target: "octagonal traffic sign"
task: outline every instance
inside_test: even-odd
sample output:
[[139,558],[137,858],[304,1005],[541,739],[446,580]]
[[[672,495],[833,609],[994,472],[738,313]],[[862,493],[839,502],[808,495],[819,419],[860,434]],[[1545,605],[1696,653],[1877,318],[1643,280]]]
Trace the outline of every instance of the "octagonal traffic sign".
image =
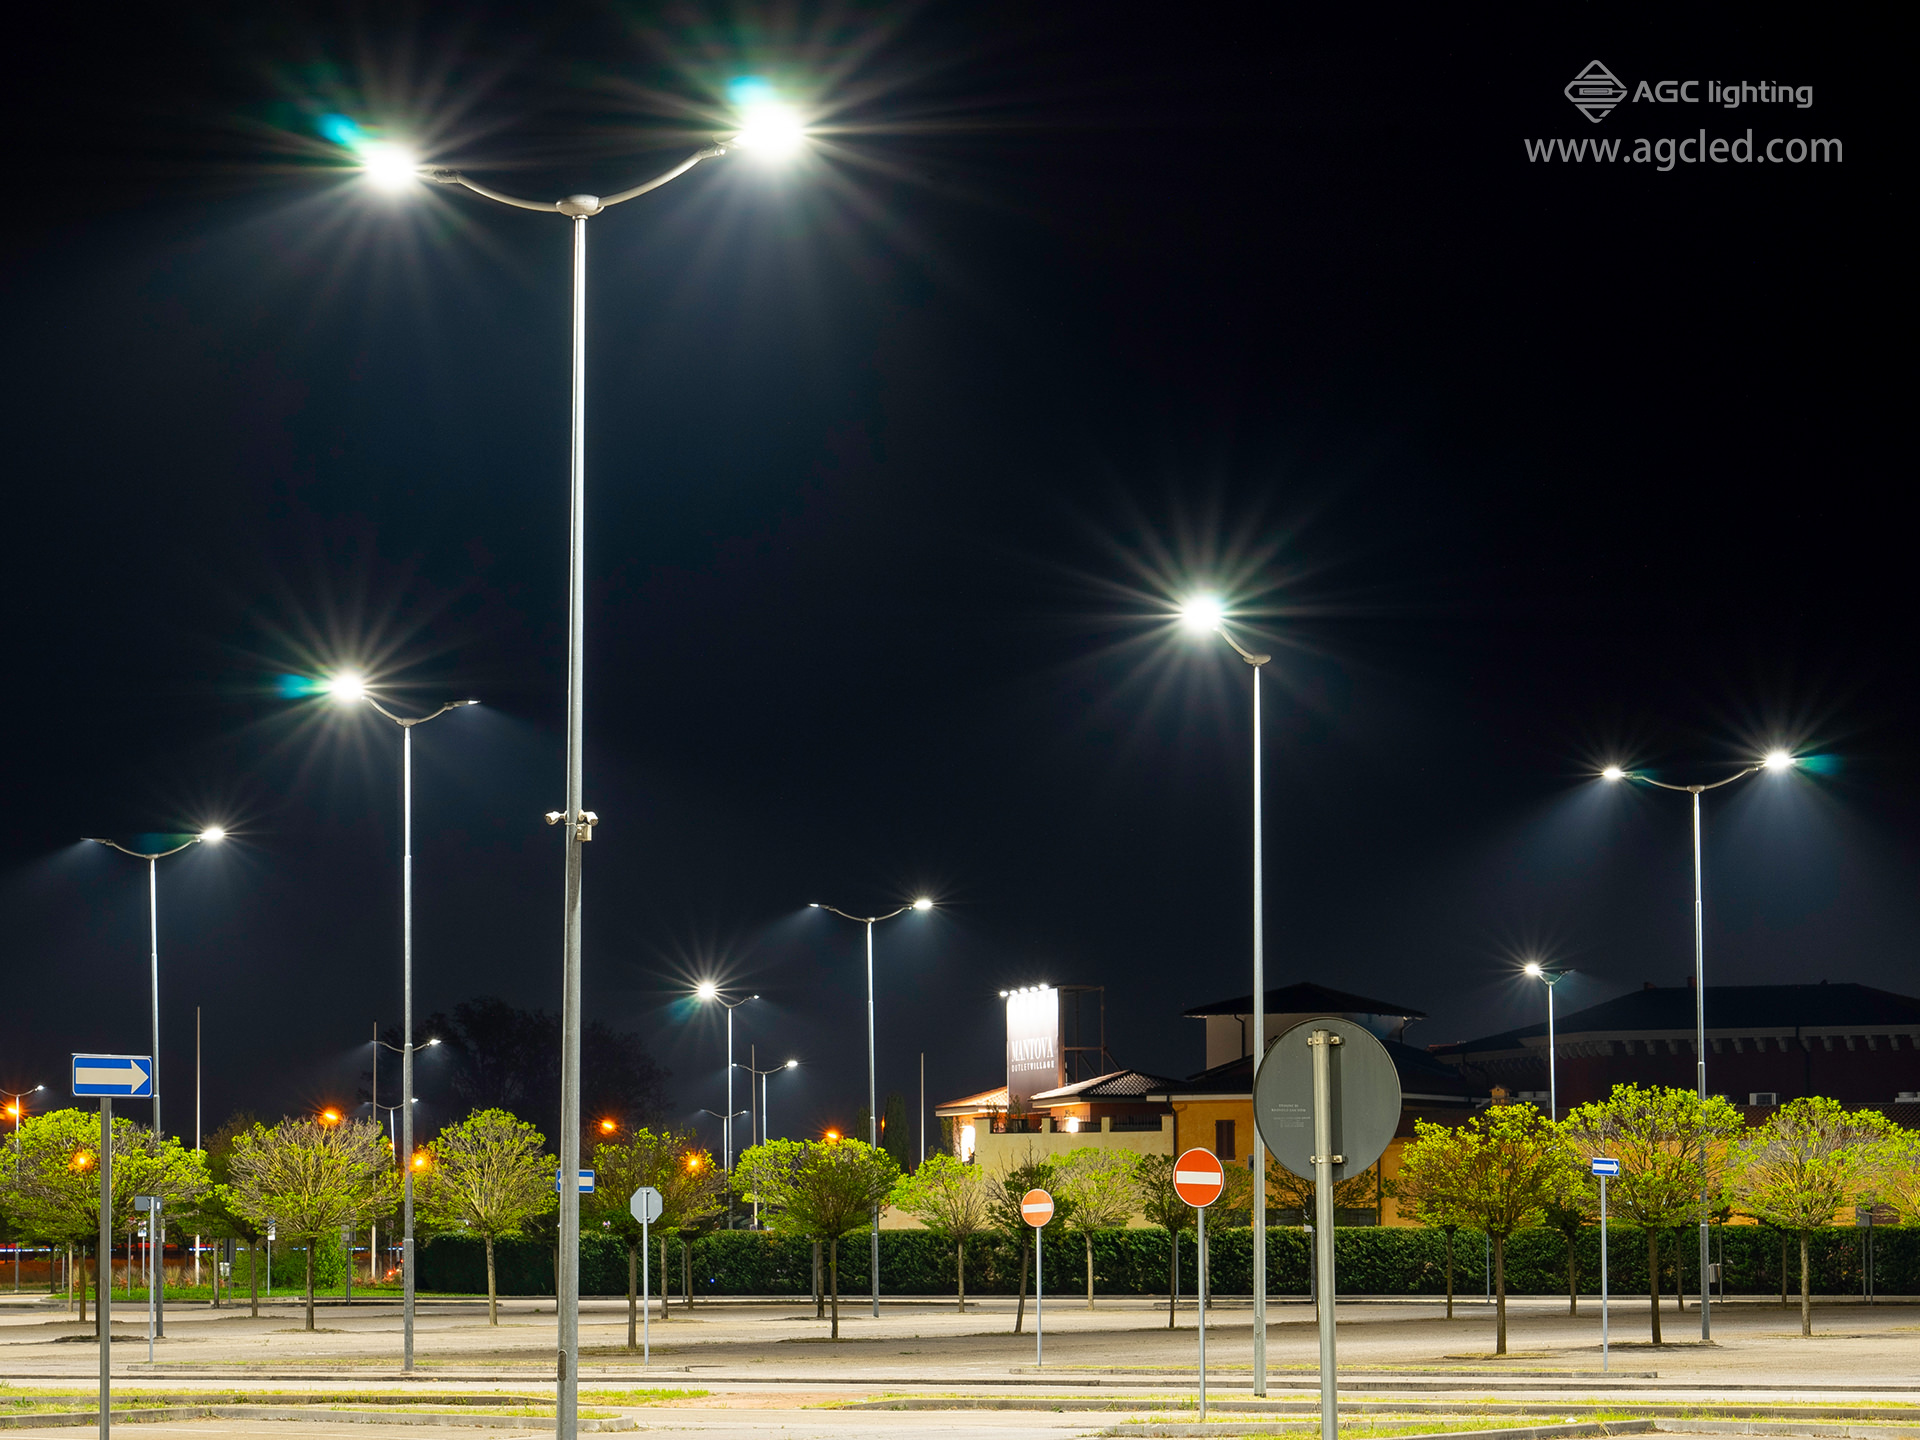
[[1020,1203],[1022,1219],[1031,1227],[1039,1229],[1047,1225],[1054,1215],[1055,1205],[1052,1195],[1044,1189],[1035,1188],[1025,1192]]
[[1219,1199],[1225,1188],[1224,1167],[1216,1156],[1204,1148],[1194,1148],[1184,1152],[1176,1159],[1174,1171],[1174,1187],[1180,1199],[1194,1208],[1204,1209]]

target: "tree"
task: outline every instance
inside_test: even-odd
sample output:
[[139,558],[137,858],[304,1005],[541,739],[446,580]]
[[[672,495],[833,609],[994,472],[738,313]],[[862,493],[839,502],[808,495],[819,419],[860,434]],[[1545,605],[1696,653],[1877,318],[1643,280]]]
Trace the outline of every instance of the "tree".
[[1621,1172],[1608,1183],[1609,1208],[1615,1216],[1641,1226],[1647,1242],[1652,1344],[1661,1344],[1658,1232],[1699,1216],[1704,1187],[1709,1211],[1718,1207],[1724,1183],[1727,1146],[1746,1129],[1740,1115],[1723,1096],[1702,1101],[1693,1090],[1617,1085],[1607,1100],[1581,1105],[1570,1112],[1562,1128],[1583,1161],[1599,1155],[1619,1159]]
[[1739,1139],[1732,1148],[1730,1186],[1739,1208],[1757,1220],[1797,1234],[1799,1242],[1801,1334],[1811,1336],[1809,1239],[1812,1230],[1831,1223],[1840,1208],[1865,1200],[1879,1178],[1896,1131],[1883,1115],[1871,1110],[1849,1111],[1829,1097],[1807,1097],[1791,1100],[1774,1112],[1763,1125]]
[[308,1119],[288,1119],[271,1128],[258,1125],[234,1138],[230,1162],[232,1201],[242,1216],[257,1226],[277,1225],[289,1238],[306,1242],[305,1293],[307,1330],[314,1330],[314,1246],[319,1238],[391,1210],[399,1187],[385,1140],[376,1122],[350,1120],[330,1125]]
[[1496,1354],[1507,1353],[1504,1244],[1516,1230],[1543,1220],[1547,1206],[1577,1194],[1578,1174],[1572,1152],[1555,1125],[1528,1104],[1497,1106],[1454,1128],[1417,1120],[1415,1141],[1405,1150],[1395,1184],[1396,1193],[1439,1214],[1453,1215],[1485,1232],[1492,1241],[1496,1298]]
[[886,1096],[881,1117],[880,1144],[903,1173],[912,1170],[912,1135],[904,1099],[898,1092],[891,1092]]
[[1125,1225],[1140,1208],[1140,1196],[1134,1179],[1139,1157],[1135,1152],[1084,1146],[1068,1153],[1057,1163],[1058,1198],[1067,1202],[1066,1228],[1082,1237],[1085,1249],[1087,1308],[1095,1308],[1093,1238],[1095,1230]]
[[489,1325],[498,1325],[495,1240],[520,1236],[527,1221],[558,1207],[555,1183],[558,1161],[544,1152],[544,1135],[506,1110],[486,1108],[443,1130],[425,1147],[431,1159],[416,1183],[416,1207],[427,1225],[450,1231],[458,1228],[483,1240],[486,1254]]
[[[1312,1178],[1297,1175],[1285,1166],[1275,1162],[1267,1166],[1269,1200],[1275,1209],[1300,1212],[1303,1224],[1311,1224],[1316,1210],[1316,1183]],[[1375,1168],[1370,1168],[1334,1183],[1334,1204],[1337,1209],[1373,1209],[1377,1204],[1380,1192]]]
[[1148,1155],[1141,1158],[1135,1168],[1134,1180],[1143,1218],[1165,1229],[1169,1236],[1169,1329],[1174,1328],[1179,1236],[1181,1229],[1195,1226],[1195,1211],[1180,1198],[1173,1184],[1175,1157],[1171,1155]]
[[1920,1131],[1894,1128],[1880,1151],[1880,1163],[1869,1193],[1873,1202],[1891,1208],[1901,1225],[1920,1225]]
[[[469,1110],[500,1108],[528,1117],[544,1134],[560,1133],[559,1072],[552,1059],[560,1050],[560,1017],[541,1010],[526,1011],[494,997],[482,996],[428,1017],[421,1030],[442,1040],[436,1052],[447,1067],[452,1090]],[[584,1024],[581,1040],[581,1114],[590,1117],[615,1116],[626,1126],[658,1125],[671,1110],[667,1086],[669,1075],[653,1059],[644,1039],[596,1020]],[[389,1039],[399,1045],[397,1031]]]
[[[989,1211],[995,1229],[1020,1248],[1020,1277],[1014,1334],[1021,1333],[1027,1295],[1028,1259],[1034,1243],[1034,1229],[1026,1223],[1020,1207],[1021,1199],[1028,1190],[1039,1188],[1052,1193],[1057,1183],[1057,1167],[1053,1161],[1042,1157],[1029,1147],[1023,1159],[1002,1171],[991,1191]],[[1054,1213],[1045,1230],[1058,1236],[1063,1231],[1070,1204],[1057,1195]]]
[[831,1252],[832,1338],[838,1340],[837,1254],[840,1238],[869,1224],[874,1208],[886,1202],[899,1178],[899,1168],[885,1151],[854,1139],[816,1142],[777,1140],[749,1148],[735,1161],[734,1184],[742,1198],[760,1203],[766,1220],[774,1230],[828,1243]]
[[[101,1129],[98,1112],[70,1109],[46,1112],[22,1121],[17,1136],[8,1135],[4,1166],[0,1164],[0,1188],[15,1223],[27,1233],[50,1242],[95,1251],[97,1282],[111,1285],[111,1256],[97,1255],[100,1214],[99,1146]],[[207,1190],[206,1170],[198,1153],[185,1150],[176,1139],[159,1139],[147,1127],[117,1116],[110,1127],[113,1166],[110,1228],[117,1233],[131,1226],[135,1195],[159,1195],[165,1208],[191,1205]],[[86,1322],[86,1270],[80,1269],[81,1324]],[[96,1309],[96,1327],[103,1323]]]
[[634,1130],[625,1142],[600,1142],[592,1151],[597,1189],[582,1201],[587,1215],[626,1243],[628,1251],[628,1349],[638,1349],[638,1285],[639,1249],[647,1235],[630,1211],[630,1196],[645,1185],[658,1189],[662,1198],[662,1213],[650,1228],[660,1239],[662,1303],[661,1318],[666,1319],[666,1241],[669,1236],[719,1213],[725,1206],[724,1177],[691,1133],[656,1132],[643,1128]]
[[[204,1139],[203,1153],[211,1186],[195,1206],[193,1222],[200,1233],[215,1239],[232,1239],[247,1244],[248,1253],[251,1318],[258,1318],[258,1245],[265,1237],[265,1228],[249,1219],[238,1208],[231,1186],[231,1156],[236,1137],[253,1129],[259,1122],[251,1112],[237,1112]],[[214,1271],[217,1287],[219,1270]]]
[[1566,1249],[1569,1316],[1577,1316],[1578,1275],[1576,1246],[1578,1238],[1589,1222],[1588,1210],[1577,1204],[1555,1203],[1545,1207],[1545,1225],[1562,1235]]
[[912,1175],[904,1176],[896,1185],[889,1204],[921,1220],[929,1230],[956,1244],[957,1311],[965,1313],[964,1267],[967,1240],[990,1227],[991,1183],[979,1166],[963,1163],[950,1154],[934,1153]]

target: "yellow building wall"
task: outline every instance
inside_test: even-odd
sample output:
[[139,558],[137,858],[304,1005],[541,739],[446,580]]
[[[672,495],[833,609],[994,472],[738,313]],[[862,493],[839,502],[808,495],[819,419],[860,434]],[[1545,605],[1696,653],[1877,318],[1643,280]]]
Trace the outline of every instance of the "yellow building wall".
[[[1251,1099],[1183,1102],[1174,1102],[1174,1154],[1196,1147],[1212,1151],[1217,1120],[1235,1121],[1235,1142],[1242,1155],[1220,1159],[1244,1163],[1244,1156],[1250,1154],[1255,1131]],[[1381,1178],[1384,1184],[1398,1174],[1408,1138],[1395,1137],[1381,1157]],[[1401,1216],[1397,1202],[1390,1196],[1383,1196],[1381,1207],[1382,1225],[1409,1226],[1417,1224],[1412,1218]],[[1267,1161],[1269,1166],[1279,1165],[1269,1150]]]

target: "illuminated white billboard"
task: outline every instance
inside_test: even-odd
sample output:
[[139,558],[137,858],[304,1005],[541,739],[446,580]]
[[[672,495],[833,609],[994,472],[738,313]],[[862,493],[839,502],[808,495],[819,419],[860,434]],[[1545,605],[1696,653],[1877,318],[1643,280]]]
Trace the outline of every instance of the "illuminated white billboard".
[[1027,1111],[1031,1095],[1058,1088],[1065,1083],[1058,991],[1049,986],[1035,986],[1009,992],[1006,997],[1008,1110],[1013,1114]]

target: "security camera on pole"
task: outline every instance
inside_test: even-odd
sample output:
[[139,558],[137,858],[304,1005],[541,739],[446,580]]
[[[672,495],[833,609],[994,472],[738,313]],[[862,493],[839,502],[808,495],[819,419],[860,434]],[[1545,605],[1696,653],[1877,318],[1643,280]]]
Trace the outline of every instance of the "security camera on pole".
[[1394,1062],[1376,1036],[1358,1024],[1337,1016],[1305,1020],[1278,1037],[1253,1086],[1255,1119],[1262,1140],[1282,1166],[1315,1185],[1314,1270],[1318,1300],[1322,1440],[1337,1440],[1333,1191],[1336,1184],[1373,1166],[1391,1141],[1401,1119],[1402,1095]]

